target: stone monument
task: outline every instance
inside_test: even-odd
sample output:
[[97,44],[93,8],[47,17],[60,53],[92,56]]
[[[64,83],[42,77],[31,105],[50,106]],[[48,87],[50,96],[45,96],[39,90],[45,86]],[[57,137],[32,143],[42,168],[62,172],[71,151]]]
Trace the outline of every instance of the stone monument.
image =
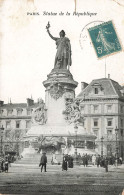
[[54,67],[51,72],[47,76],[47,80],[44,81],[43,84],[45,88],[45,102],[41,99],[39,99],[39,105],[35,110],[32,116],[32,125],[31,129],[27,133],[26,140],[29,140],[33,148],[38,150],[40,153],[40,150],[44,150],[48,153],[49,152],[68,153],[72,154],[86,150],[88,141],[89,141],[92,149],[94,149],[95,136],[87,133],[83,126],[83,117],[80,111],[80,102],[75,99],[75,88],[77,87],[78,83],[74,80],[72,75],[70,71],[70,67],[72,63],[71,56],[71,46],[70,41],[65,35],[64,29],[59,33],[60,37],[58,38],[52,36],[49,30],[50,26],[49,21],[46,27],[49,36],[55,41],[57,46],[57,50],[55,58]]

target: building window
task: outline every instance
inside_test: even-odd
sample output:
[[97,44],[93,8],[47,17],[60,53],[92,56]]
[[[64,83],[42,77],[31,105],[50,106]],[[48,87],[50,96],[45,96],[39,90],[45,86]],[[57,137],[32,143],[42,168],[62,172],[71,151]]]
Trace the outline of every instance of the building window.
[[26,121],[26,128],[30,128],[31,126],[31,121]]
[[13,110],[11,109],[7,111],[7,115],[12,115]]
[[23,113],[22,112],[21,110],[17,110],[17,116],[19,116]]
[[2,116],[3,112],[3,110],[0,110],[0,116]]
[[17,108],[17,116],[23,115],[22,114],[23,109],[21,108]]
[[112,105],[107,105],[107,111],[109,114],[112,110]]
[[98,130],[93,130],[94,134],[98,137]]
[[6,130],[5,133],[5,138],[10,138],[10,130]]
[[20,132],[21,131],[17,130],[15,132],[15,137],[17,140],[20,136]]
[[81,106],[81,113],[84,114],[85,112],[85,106]]
[[95,95],[96,94],[98,94],[98,88],[94,88]]
[[16,128],[20,128],[20,121],[16,121]]
[[94,126],[98,126],[98,120],[94,120]]
[[120,119],[121,127],[123,127],[123,119]]
[[31,110],[27,110],[27,115],[31,115]]
[[5,151],[10,151],[10,146],[9,145],[5,145],[4,148]]
[[25,148],[28,148],[29,146],[29,141],[25,141]]
[[112,134],[112,130],[107,130],[107,136],[111,136]]
[[83,118],[82,125],[85,129],[86,122],[86,118]]
[[121,136],[123,136],[123,129],[120,130]]
[[110,156],[112,155],[112,146],[113,145],[109,144],[107,146],[107,155]]
[[120,112],[123,113],[123,107],[124,106],[120,105]]
[[94,113],[98,113],[98,105],[94,105]]
[[109,119],[107,121],[107,126],[112,126],[112,121],[113,120]]
[[11,124],[10,121],[6,121],[6,128],[9,129],[11,128]]

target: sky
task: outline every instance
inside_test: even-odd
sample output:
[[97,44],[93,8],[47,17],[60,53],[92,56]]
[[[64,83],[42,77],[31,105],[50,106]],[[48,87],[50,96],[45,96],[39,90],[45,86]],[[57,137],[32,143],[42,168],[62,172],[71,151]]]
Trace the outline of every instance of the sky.
[[[58,37],[61,30],[65,31],[66,35],[70,40],[72,51],[72,65],[70,69],[73,76],[74,80],[78,82],[78,86],[76,89],[76,96],[80,93],[82,81],[89,83],[94,79],[105,78],[105,63],[106,65],[106,77],[109,73],[111,78],[116,81],[121,85],[124,85],[124,54],[123,50],[115,54],[99,59],[97,57],[89,36],[87,29],[93,26],[98,25],[104,22],[112,21],[121,44],[122,48],[124,48],[124,1],[120,0],[76,0],[76,7],[75,4],[75,0],[15,0],[0,0],[0,7],[1,14],[0,19],[0,69],[0,100],[3,100],[7,104],[11,97],[12,103],[19,103],[26,102],[26,98],[30,98],[32,96],[35,101],[40,97],[45,98],[45,89],[42,82],[47,79],[47,75],[50,73],[54,66],[54,62],[56,51],[56,46],[55,41],[50,38],[47,33],[46,28],[48,21],[50,22],[50,31],[53,36]],[[76,8],[76,13],[95,13],[97,14],[92,16],[88,15],[78,16],[80,15],[72,15]],[[51,14],[56,13],[56,15],[46,15],[42,13],[47,13]],[[31,15],[31,13],[35,13],[35,15]]]

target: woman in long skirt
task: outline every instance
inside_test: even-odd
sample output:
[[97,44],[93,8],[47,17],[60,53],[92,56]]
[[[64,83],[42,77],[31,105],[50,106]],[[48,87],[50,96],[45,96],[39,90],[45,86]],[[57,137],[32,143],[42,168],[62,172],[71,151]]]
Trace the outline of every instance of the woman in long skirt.
[[62,171],[65,170],[67,171],[67,161],[65,157],[63,159],[62,167]]

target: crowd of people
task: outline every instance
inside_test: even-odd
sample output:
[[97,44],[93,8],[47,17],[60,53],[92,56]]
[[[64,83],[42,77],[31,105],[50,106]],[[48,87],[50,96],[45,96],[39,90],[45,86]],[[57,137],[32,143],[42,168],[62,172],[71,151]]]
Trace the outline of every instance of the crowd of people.
[[[120,157],[116,158],[116,157],[112,155],[113,156],[107,156],[105,155],[101,156],[103,155],[93,154],[86,154],[80,155],[80,152],[77,156],[77,160],[80,166],[81,165],[83,164],[84,166],[93,165],[102,166],[104,160],[106,159],[108,161],[108,165],[115,165],[116,161],[117,161],[118,164],[122,164],[122,157]],[[74,155],[73,158],[75,158]]]
[[73,168],[73,162],[74,158],[70,155],[65,155],[64,157],[63,155],[62,169],[62,171],[65,170],[67,171],[68,168]]
[[67,168],[73,168],[73,161],[77,161],[75,162],[79,165],[84,165],[82,166],[87,167],[89,165],[98,166],[96,167],[101,167],[105,168],[106,172],[108,172],[108,165],[115,165],[120,164],[121,166],[122,162],[122,158],[120,157],[116,158],[116,157],[112,155],[113,156],[104,156],[93,154],[95,155],[83,154],[82,157],[79,153],[77,156],[73,156],[69,155],[65,154],[67,155],[64,155],[62,165],[62,170],[67,170]]
[[[89,165],[100,167],[106,168],[105,169],[107,173],[108,171],[108,165],[117,165],[122,164],[122,158],[120,157],[116,158],[116,157],[112,155],[113,156],[105,156],[93,154],[92,155],[88,154],[86,154],[80,155],[80,153],[77,155],[67,155],[69,154],[63,155],[63,158],[62,163],[58,163],[58,162],[55,155],[53,155],[51,162],[51,164],[62,164],[62,171],[65,170],[66,170],[67,172],[68,168],[73,168],[74,164],[74,160],[78,165],[84,165],[82,166],[87,167]],[[3,171],[8,172],[9,167],[10,167],[12,162],[13,162],[17,159],[16,156],[12,156],[8,154],[9,155],[1,156],[0,159],[0,171],[3,172]],[[45,173],[46,171],[47,158],[46,153],[43,153],[41,157],[39,166],[41,166],[41,173],[43,169],[44,168]]]
[[9,168],[11,165],[11,163],[13,163],[17,160],[21,159],[21,156],[17,156],[16,154],[14,155],[12,155],[8,153],[9,154],[4,154],[0,156],[0,172],[5,172],[3,171],[8,172]]
[[10,155],[4,155],[6,156],[1,156],[0,159],[0,171],[3,172],[8,172],[9,166],[11,166],[11,162]]
[[107,156],[93,155],[92,158],[92,163],[93,165],[97,165],[97,167],[102,166],[104,166],[104,161],[106,160],[108,163],[108,165],[115,165],[116,163],[121,164],[122,164],[122,158],[120,157],[116,158],[116,157],[112,155],[113,156]]

